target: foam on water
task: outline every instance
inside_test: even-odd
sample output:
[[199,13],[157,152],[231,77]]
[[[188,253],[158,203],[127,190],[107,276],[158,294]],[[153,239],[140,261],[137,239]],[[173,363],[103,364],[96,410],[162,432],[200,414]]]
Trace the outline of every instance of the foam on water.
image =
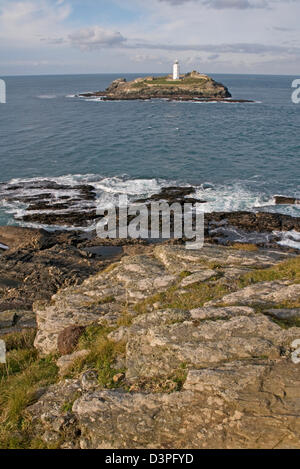
[[[61,197],[65,196],[76,199],[76,203],[71,208],[56,210],[31,210],[31,214],[39,213],[48,214],[54,213],[58,214],[69,213],[73,211],[87,212],[95,207],[108,208],[117,204],[119,195],[128,195],[129,202],[139,198],[149,197],[159,192],[163,187],[174,186],[188,186],[188,184],[180,181],[151,178],[132,179],[127,176],[104,177],[96,174],[69,174],[64,176],[49,178],[15,178],[6,183],[0,184],[0,190],[1,204],[6,215],[8,224],[17,223],[24,226],[53,230],[58,229],[73,230],[73,226],[65,225],[49,226],[37,223],[24,223],[21,219],[26,213],[27,204],[18,199],[51,193],[51,198],[44,199],[54,205],[62,201]],[[267,194],[247,188],[245,184],[239,182],[231,185],[216,185],[208,182],[196,187],[195,197],[200,200],[205,200],[206,204],[200,204],[205,212],[258,211],[285,213],[295,216],[300,216],[300,206],[275,205],[274,198]],[[293,231],[289,232],[259,233],[245,233],[233,227],[216,226],[214,230],[215,234],[220,233],[220,238],[233,240],[239,242],[267,242],[272,238],[277,238],[280,245],[293,248],[300,249],[300,233]],[[85,184],[91,185],[96,193],[96,202],[78,198],[79,191],[76,187]],[[75,226],[77,230],[92,231],[96,226],[96,222],[86,227]],[[49,182],[63,185],[65,189],[48,188]]]
[[53,95],[48,94],[50,95],[38,95],[37,98],[40,99],[53,99],[57,98],[57,95],[53,94]]
[[279,245],[300,250],[300,233],[293,230],[286,232],[274,232],[274,234],[280,237],[281,237],[281,241],[278,242]]

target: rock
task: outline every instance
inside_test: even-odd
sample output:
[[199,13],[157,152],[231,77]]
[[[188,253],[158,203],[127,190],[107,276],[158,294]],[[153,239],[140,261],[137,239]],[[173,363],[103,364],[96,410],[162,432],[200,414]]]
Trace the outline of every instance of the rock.
[[80,96],[87,97],[102,97],[103,100],[130,100],[135,99],[168,98],[174,100],[196,100],[194,99],[210,100],[215,99],[220,100],[224,100],[231,97],[231,95],[225,86],[216,82],[211,78],[203,74],[192,75],[185,75],[180,81],[175,82],[168,77],[149,77],[136,79],[127,83],[125,79],[119,79],[112,82],[105,92],[101,91],[92,93],[81,94]]
[[82,388],[86,391],[96,388],[98,385],[98,375],[96,371],[92,370],[89,371],[85,372],[84,372],[81,377],[81,384]]
[[181,281],[181,285],[182,287],[186,287],[196,283],[205,281],[215,276],[216,272],[210,269],[207,269],[200,272],[196,272],[186,277]]
[[[113,371],[114,390],[104,389],[94,369],[85,371],[75,380],[63,380],[45,390],[37,397],[38,401],[27,409],[32,419],[32,428],[43,440],[53,442],[62,441],[60,448],[108,449],[144,449],[193,448],[197,449],[299,448],[300,434],[299,414],[300,388],[298,365],[293,362],[294,345],[299,338],[299,327],[284,328],[272,319],[298,319],[299,308],[276,310],[281,303],[299,301],[300,285],[287,280],[256,283],[236,291],[240,285],[235,279],[246,272],[273,266],[286,259],[294,259],[294,254],[272,250],[260,249],[251,252],[206,244],[202,250],[190,251],[179,245],[157,245],[139,252],[130,252],[108,269],[91,276],[80,284],[59,290],[48,305],[36,305],[38,332],[35,345],[42,353],[57,352],[57,338],[66,328],[96,324],[114,328],[107,336],[111,342],[123,342],[126,346],[125,354],[111,344],[115,352],[113,370],[126,370],[124,374]],[[193,305],[197,306],[197,292],[199,288],[199,306],[188,310],[162,307],[169,295],[187,295],[189,288],[193,293]],[[219,287],[232,292],[220,299],[209,302],[204,306],[201,292]],[[199,281],[210,272],[205,284],[182,286],[182,280]],[[77,357],[76,353],[68,357],[60,357],[60,367],[67,366]],[[157,297],[152,295],[168,290],[168,294]],[[192,274],[182,279],[184,271]]]
[[102,323],[107,320],[116,324],[120,310],[120,304],[134,304],[157,292],[164,291],[175,282],[176,277],[168,272],[160,261],[149,255],[136,255],[138,256],[123,257],[120,263],[110,272],[100,273],[90,277],[79,287],[62,290],[56,295],[52,297],[52,304],[43,308],[36,307],[38,330],[35,346],[44,353],[57,352],[57,337],[66,327],[79,324],[84,326],[95,323]]
[[78,420],[81,431],[80,444],[82,448],[113,449],[154,448],[158,449],[175,448],[180,449],[189,448],[193,449],[272,448],[299,448],[299,438],[300,426],[297,412],[300,395],[300,383],[296,365],[282,361],[272,365],[237,362],[203,370],[190,371],[183,391],[169,394],[159,394],[127,393],[116,391],[101,391],[91,392],[80,397],[73,405],[73,411]]
[[109,263],[109,259],[104,261],[98,258],[93,259],[82,256],[80,247],[84,240],[82,233],[70,232],[46,232],[39,230],[11,227],[1,227],[2,238],[6,239],[11,248],[0,256],[0,288],[1,292],[0,305],[0,311],[14,310],[19,312],[32,310],[32,306],[35,301],[50,300],[51,296],[61,287],[71,285],[81,281],[85,278],[99,270]]
[[[129,337],[126,350],[127,379],[134,380],[139,377],[151,379],[160,376],[168,376],[183,366],[187,369],[196,368],[202,368],[220,364],[226,361],[251,359],[257,357],[265,357],[271,359],[276,359],[280,357],[284,350],[288,350],[292,341],[299,333],[296,328],[284,331],[276,324],[263,315],[258,314],[251,316],[252,312],[248,309],[245,316],[243,309],[230,312],[230,308],[219,312],[217,307],[214,313],[212,309],[203,311],[203,315],[206,320],[174,320],[173,313],[165,312],[161,322],[161,313],[152,313],[149,319],[137,318],[129,330]],[[194,310],[193,315],[201,319],[201,313]]]
[[51,246],[51,238],[48,233],[44,230],[34,229],[28,229],[19,227],[11,226],[6,226],[4,227],[0,227],[0,243],[4,244],[8,246],[10,250],[14,250],[26,247],[31,247],[35,249],[40,249]]
[[288,204],[295,205],[300,204],[300,199],[298,199],[294,197],[289,197],[277,195],[274,196],[275,204],[279,205],[282,204]]
[[195,320],[199,320],[203,321],[204,320],[229,319],[233,317],[240,316],[251,316],[255,315],[254,309],[249,307],[239,307],[233,306],[231,307],[220,307],[216,308],[212,307],[203,307],[190,310],[190,317]]
[[292,309],[269,309],[264,311],[264,314],[267,314],[277,319],[285,320],[296,319],[300,319],[300,308],[296,308]]
[[155,257],[161,261],[170,272],[179,273],[184,271],[195,272],[203,271],[203,268],[207,269],[209,265],[217,265],[224,268],[233,267],[237,268],[252,267],[267,268],[287,258],[285,253],[267,250],[261,250],[255,253],[246,251],[238,250],[228,247],[221,247],[210,245],[205,245],[201,250],[188,250],[184,247],[178,246],[159,245],[155,247],[154,252]]
[[0,312],[0,329],[8,328],[9,327],[13,326],[16,320],[16,312],[14,311],[6,311],[4,312]]
[[223,227],[228,225],[240,228],[248,232],[267,233],[271,233],[274,231],[292,231],[290,230],[300,231],[300,218],[299,218],[277,213],[257,212],[252,212],[239,211],[235,212],[213,212],[205,215],[206,223],[216,226],[217,223],[223,223]]
[[72,353],[78,344],[80,338],[84,332],[85,331],[85,327],[79,326],[70,326],[66,328],[58,335],[57,344],[58,350],[61,355],[67,355]]
[[286,301],[298,301],[300,297],[300,284],[291,284],[287,281],[273,281],[271,282],[263,282],[252,285],[238,291],[225,296],[221,299],[208,302],[205,306],[230,305],[264,305],[268,306],[273,305],[280,304]]
[[[25,329],[36,329],[36,321],[35,314],[31,311],[13,310],[15,311],[0,312],[0,332],[0,336],[10,333],[16,332],[20,332]],[[7,317],[8,321],[5,320],[5,316]],[[1,327],[2,322],[3,328]]]
[[158,194],[154,194],[149,197],[136,200],[135,203],[147,203],[163,201],[170,203],[168,204],[179,203],[181,204],[186,203],[206,203],[202,201],[195,198],[187,197],[191,194],[194,194],[196,191],[194,187],[176,187],[172,186],[170,187],[166,187],[162,188]]
[[67,409],[72,409],[73,402],[80,396],[81,392],[80,380],[67,380],[61,382],[57,385],[53,385],[48,388],[37,402],[26,409],[26,414],[30,418],[32,427],[38,438],[42,438],[46,442],[48,441],[57,443],[63,440],[63,444],[75,448],[79,448],[79,442],[76,444],[79,432],[77,419],[75,415]]
[[80,350],[69,355],[65,355],[59,358],[56,364],[58,365],[59,371],[60,376],[65,376],[69,370],[74,364],[77,360],[81,358],[85,358],[89,353],[89,351],[87,350]]
[[[142,254],[125,256],[109,271],[91,276],[80,285],[60,290],[57,294],[52,297],[51,304],[40,307],[38,302],[34,308],[37,317],[38,331],[35,342],[36,347],[43,353],[57,353],[57,337],[66,327],[80,324],[84,326],[95,323],[102,324],[108,322],[110,326],[117,325],[119,315],[125,304],[131,309],[135,304],[157,293],[162,292],[181,281],[180,274],[185,271],[197,275],[197,280],[211,277],[216,272],[225,278],[236,277],[254,267],[269,267],[292,256],[284,252],[267,250],[259,250],[254,253],[231,248],[206,245],[201,250],[189,251],[180,246],[164,245],[158,245]],[[218,266],[217,270],[209,269],[210,264]],[[124,331],[124,339],[128,332]],[[187,292],[182,288],[182,294]]]

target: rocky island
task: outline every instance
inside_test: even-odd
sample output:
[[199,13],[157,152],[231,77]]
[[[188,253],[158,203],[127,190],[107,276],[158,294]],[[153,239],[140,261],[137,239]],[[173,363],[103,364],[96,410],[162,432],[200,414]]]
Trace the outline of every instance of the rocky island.
[[112,82],[108,88],[104,91],[80,94],[79,97],[92,98],[99,97],[105,101],[118,100],[137,100],[160,99],[165,99],[173,101],[196,101],[194,100],[209,101],[251,102],[247,100],[234,100],[226,86],[217,82],[207,75],[194,71],[181,76],[175,81],[171,75],[158,77],[151,76],[142,78],[138,78],[129,82],[124,78],[120,78]]

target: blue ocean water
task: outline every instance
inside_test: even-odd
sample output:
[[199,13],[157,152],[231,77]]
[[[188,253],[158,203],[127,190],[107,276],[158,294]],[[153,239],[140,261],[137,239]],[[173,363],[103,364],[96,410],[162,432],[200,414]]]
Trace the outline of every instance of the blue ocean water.
[[[278,211],[296,216],[300,216],[300,206],[274,206],[273,194],[281,194],[299,197],[300,106],[292,103],[291,98],[293,77],[285,76],[228,75],[211,75],[215,79],[228,87],[234,98],[254,99],[254,104],[171,102],[161,100],[110,102],[73,97],[79,92],[103,90],[115,79],[123,75],[99,75],[4,77],[7,85],[7,105],[0,104],[0,161],[1,165],[0,186],[1,207],[0,224],[17,223],[13,216],[21,213],[23,207],[4,201],[7,184],[42,178],[73,184],[88,182],[93,183],[103,204],[117,194],[126,193],[133,196],[154,193],[164,185],[175,184],[195,184],[198,188],[198,195],[208,201],[204,210],[231,210],[260,208],[269,211]],[[124,75],[129,81],[139,75]]]

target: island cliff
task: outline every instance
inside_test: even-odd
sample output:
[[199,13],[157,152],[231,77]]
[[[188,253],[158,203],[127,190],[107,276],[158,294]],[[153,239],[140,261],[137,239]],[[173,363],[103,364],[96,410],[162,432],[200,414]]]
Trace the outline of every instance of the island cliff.
[[[134,100],[139,99],[144,100],[156,98],[160,99],[181,100],[185,101],[192,100],[202,100],[206,101],[217,100],[222,101],[231,98],[229,90],[222,84],[218,83],[209,76],[193,71],[184,75],[178,80],[173,80],[171,76],[155,77],[151,76],[142,78],[138,78],[128,83],[125,78],[120,78],[112,82],[108,88],[104,91],[90,93],[80,94],[81,97],[101,97],[105,100]],[[240,100],[237,102],[246,102]]]

